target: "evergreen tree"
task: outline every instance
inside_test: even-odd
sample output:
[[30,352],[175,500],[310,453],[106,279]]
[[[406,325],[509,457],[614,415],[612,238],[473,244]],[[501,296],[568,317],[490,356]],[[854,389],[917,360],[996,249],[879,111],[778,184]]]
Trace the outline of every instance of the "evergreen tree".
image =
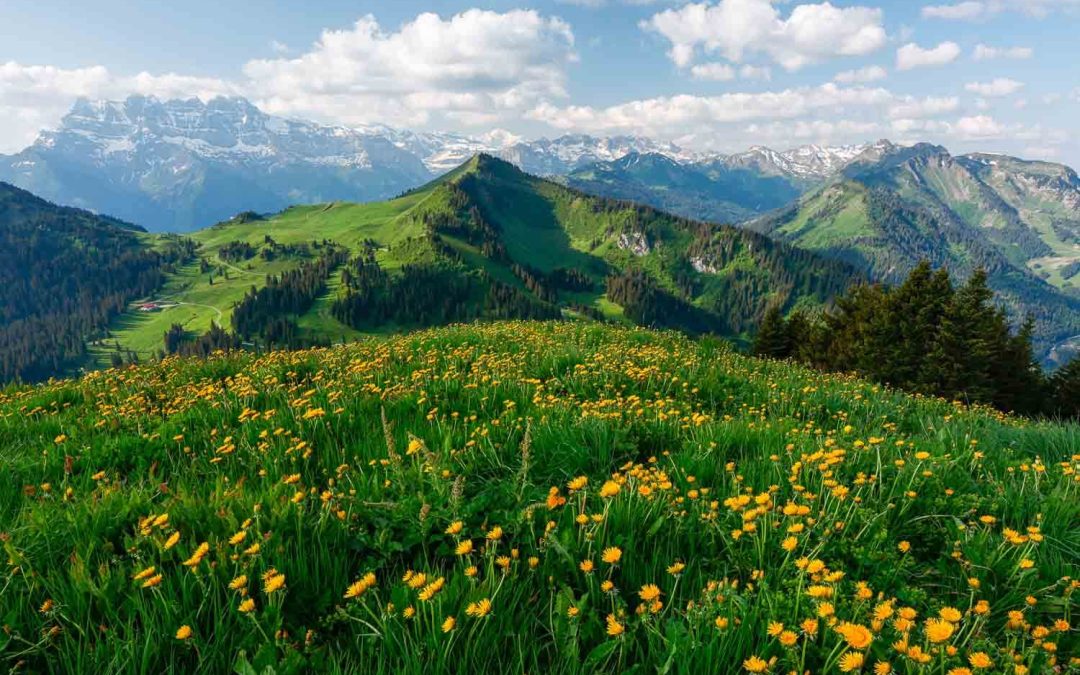
[[783,359],[790,355],[791,351],[786,322],[779,306],[773,305],[767,310],[754,340],[753,349],[754,355],[768,358]]
[[1051,414],[1066,418],[1080,419],[1080,354],[1067,364],[1056,371],[1050,379],[1051,400],[1050,409]]
[[1003,321],[1000,311],[992,306],[993,292],[988,288],[986,271],[980,269],[975,272],[964,286],[953,295],[942,316],[940,328],[931,347],[925,379],[935,392],[948,398],[960,398],[972,401],[990,401],[994,392],[991,371],[994,343],[998,341],[994,331],[994,319]]

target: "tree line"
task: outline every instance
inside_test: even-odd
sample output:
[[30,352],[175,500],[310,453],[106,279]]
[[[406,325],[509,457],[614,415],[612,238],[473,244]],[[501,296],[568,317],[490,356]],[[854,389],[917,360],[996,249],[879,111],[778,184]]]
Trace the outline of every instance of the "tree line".
[[160,287],[166,273],[194,256],[195,243],[180,237],[170,238],[160,250],[153,250],[143,242],[135,226],[77,209],[55,206],[24,191],[0,183],[0,381],[37,381],[68,372],[81,364],[88,354],[88,340],[106,336],[109,322],[134,300],[151,294]]
[[824,370],[854,372],[873,380],[913,392],[991,405],[1006,411],[1027,415],[1080,416],[1080,357],[1048,378],[1035,360],[1031,320],[1013,331],[1006,313],[996,303],[984,269],[977,269],[964,284],[956,285],[946,269],[934,271],[929,261],[922,261],[899,286],[858,284],[836,301],[835,308],[816,317],[797,311],[786,318],[780,307],[774,306],[766,314],[756,334],[752,351],[758,356],[799,361]]
[[269,276],[264,287],[251,289],[233,309],[231,321],[234,332],[244,339],[258,339],[268,346],[290,347],[299,346],[299,330],[292,318],[301,315],[309,309],[318,297],[326,293],[326,282],[332,272],[348,260],[348,250],[328,244],[316,260],[303,262],[299,267],[285,272],[278,276]]

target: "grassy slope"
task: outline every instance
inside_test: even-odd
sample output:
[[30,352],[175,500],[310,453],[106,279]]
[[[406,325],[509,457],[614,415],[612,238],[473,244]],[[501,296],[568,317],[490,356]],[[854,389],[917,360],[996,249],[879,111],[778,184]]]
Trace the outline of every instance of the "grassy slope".
[[[694,224],[657,211],[625,202],[600,200],[551,182],[526,175],[507,163],[478,156],[440,179],[389,202],[365,204],[336,203],[291,208],[267,219],[222,223],[191,235],[202,247],[200,255],[215,265],[228,267],[229,279],[215,273],[214,285],[192,265],[177,273],[160,295],[177,305],[149,314],[131,310],[116,322],[111,339],[95,350],[97,366],[107,365],[115,342],[147,359],[159,351],[164,333],[174,321],[200,334],[215,320],[229,326],[231,307],[254,285],[261,285],[266,277],[301,263],[297,259],[268,263],[257,256],[238,265],[227,265],[218,259],[218,250],[233,242],[248,242],[258,249],[268,234],[279,244],[295,244],[326,239],[358,251],[367,239],[379,243],[379,264],[391,271],[406,262],[432,258],[433,250],[423,239],[427,223],[458,220],[474,207],[495,227],[511,261],[548,273],[558,268],[574,268],[593,278],[593,290],[563,294],[563,303],[590,306],[609,319],[623,320],[623,310],[604,296],[605,278],[615,269],[642,268],[671,294],[684,295],[676,279],[692,280],[695,291],[690,301],[707,311],[727,312],[726,300],[741,293],[753,296],[739,311],[753,313],[759,309],[754,303],[782,287],[769,264],[793,260],[781,250],[758,245],[749,233],[717,226],[711,232],[720,243],[713,257],[728,256],[708,274],[693,270],[685,255],[695,241]],[[335,341],[357,338],[362,334],[338,323],[328,310],[341,284],[335,274],[327,292],[297,324],[312,337]],[[484,257],[476,247],[447,234],[443,239],[460,253],[466,269],[480,269],[504,284],[524,289],[524,283],[513,274],[509,262]],[[633,253],[620,241],[625,232],[647,237],[653,246],[644,256]],[[835,269],[827,277],[848,279],[847,270]],[[385,332],[393,326],[379,326],[375,332]],[[805,301],[819,304],[823,297]],[[740,317],[741,325],[753,320]]]
[[[924,619],[957,607],[960,627],[947,641],[957,655],[933,657],[934,673],[961,666],[976,652],[1007,663],[1006,647],[1033,672],[1049,672],[1047,642],[1062,665],[1077,654],[1077,634],[1054,627],[1080,610],[1066,578],[1080,576],[1076,466],[1080,427],[1025,423],[986,411],[902,395],[857,380],[736,356],[714,341],[693,342],[674,334],[582,324],[507,324],[434,330],[326,350],[182,361],[93,374],[84,380],[0,392],[0,446],[7,448],[0,491],[0,521],[7,564],[0,585],[0,660],[35,672],[225,672],[246,659],[260,672],[478,673],[503,671],[561,673],[652,671],[735,673],[750,656],[779,659],[772,672],[833,672],[846,647],[831,618],[870,630],[864,673],[878,660],[910,673],[915,666],[889,646],[902,637],[894,621],[872,625],[870,611],[880,602],[917,613],[909,643],[926,647]],[[766,632],[771,621],[792,629],[797,648],[788,650]],[[260,578],[271,569],[284,575],[284,587],[267,593]],[[467,609],[489,597],[492,615],[475,619]],[[409,569],[428,576],[415,590],[401,581]],[[347,587],[370,573],[357,599],[345,599]],[[1022,616],[1023,631],[1004,628],[1013,610]],[[444,579],[429,601],[417,597],[436,578]],[[617,566],[601,558],[610,546],[622,551]],[[641,598],[655,583],[662,606]],[[245,595],[255,602],[250,615],[237,610]],[[184,624],[193,631],[188,642],[174,636]],[[800,624],[824,616],[810,635]],[[474,552],[454,555],[466,539]],[[600,494],[606,480],[619,492]],[[613,620],[625,632],[608,636]],[[1049,631],[1036,643],[1033,628]]]
[[[399,199],[367,204],[337,203],[294,207],[267,219],[236,223],[227,222],[201,230],[190,236],[202,245],[200,254],[216,265],[224,265],[216,254],[220,247],[239,240],[259,247],[268,233],[280,244],[295,244],[328,239],[357,251],[365,239],[374,239],[387,248],[378,255],[383,266],[391,270],[402,262],[390,254],[390,247],[421,231],[405,216],[428,196],[430,191],[418,191]],[[257,256],[249,260],[228,266],[228,280],[215,272],[212,286],[208,275],[200,274],[198,262],[181,269],[153,299],[182,304],[157,312],[145,313],[137,311],[137,304],[115,321],[107,342],[93,349],[94,367],[106,366],[116,341],[145,358],[153,356],[162,347],[162,337],[173,323],[180,323],[192,334],[203,334],[215,320],[228,328],[231,308],[253,285],[262,286],[267,275],[276,275],[299,264],[298,259],[265,261]],[[340,281],[338,274],[328,281],[329,290],[298,323],[302,329],[336,340],[359,337],[359,333],[335,320],[329,313],[329,306]]]

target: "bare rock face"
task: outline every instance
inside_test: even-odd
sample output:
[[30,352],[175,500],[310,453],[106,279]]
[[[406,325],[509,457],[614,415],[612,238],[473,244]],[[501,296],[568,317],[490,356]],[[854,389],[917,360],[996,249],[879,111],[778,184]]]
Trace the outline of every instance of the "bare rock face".
[[647,255],[653,251],[654,247],[644,232],[625,232],[620,234],[617,243],[618,248],[629,251],[637,257],[641,257]]

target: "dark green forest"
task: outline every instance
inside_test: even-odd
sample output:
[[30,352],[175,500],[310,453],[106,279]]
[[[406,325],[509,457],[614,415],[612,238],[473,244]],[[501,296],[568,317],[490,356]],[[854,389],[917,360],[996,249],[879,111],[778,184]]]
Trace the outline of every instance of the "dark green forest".
[[778,306],[769,310],[756,333],[753,348],[755,355],[779,359],[790,358],[828,371],[855,372],[879,382],[917,393],[993,405],[1001,410],[1028,415],[1080,416],[1080,357],[1048,377],[1035,360],[1031,318],[1013,331],[1006,313],[995,301],[985,269],[977,269],[964,284],[956,284],[946,269],[935,271],[929,261],[923,261],[897,286],[860,284],[838,299],[834,308],[815,317],[797,310],[786,317]]

